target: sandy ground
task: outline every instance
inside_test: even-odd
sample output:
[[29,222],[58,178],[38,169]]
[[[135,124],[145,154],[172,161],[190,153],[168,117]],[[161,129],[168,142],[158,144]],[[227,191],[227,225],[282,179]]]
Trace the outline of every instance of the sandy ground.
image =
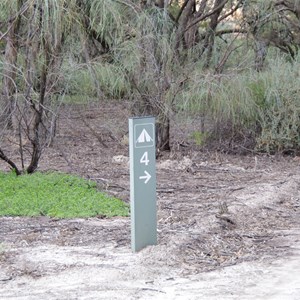
[[0,277],[0,299],[116,299],[271,299],[300,299],[300,239],[299,231],[292,237],[299,242],[293,246],[293,254],[276,260],[266,260],[262,259],[252,262],[244,262],[240,264],[223,268],[219,270],[192,275],[182,276],[180,270],[165,266],[160,268],[147,266],[143,264],[144,259],[151,259],[151,253],[159,251],[161,246],[150,247],[136,254],[132,253],[128,247],[122,247],[117,249],[112,245],[108,245],[104,248],[94,247],[68,247],[40,246],[33,248],[25,249],[16,257],[14,263],[27,270],[21,277],[10,278],[1,268]]
[[[300,165],[298,157],[238,156],[179,148],[157,159],[157,172],[158,245],[148,247],[137,253],[132,253],[130,246],[130,218],[101,219],[97,218],[64,220],[46,218],[0,217],[0,299],[34,300],[39,299],[198,299],[276,299],[300,300]],[[56,142],[46,153],[39,170],[56,170],[79,174],[96,181],[101,189],[129,202],[128,144],[122,142],[126,131],[127,115],[114,119],[109,118],[116,108],[107,106],[97,111],[88,111],[89,128],[84,127],[77,112],[69,112],[69,116],[60,126]],[[0,164],[0,168],[5,170],[5,165]]]
[[[129,218],[99,219],[95,218],[87,219],[59,220],[46,218],[0,218],[2,248],[0,278],[0,299],[157,299],[280,299],[295,300],[300,299],[300,234],[299,207],[296,201],[293,215],[289,213],[290,220],[288,228],[272,228],[270,237],[264,233],[258,241],[259,247],[251,251],[252,255],[240,252],[240,259],[226,261],[228,255],[236,258],[236,253],[223,254],[216,259],[219,263],[209,260],[199,263],[204,253],[195,250],[199,240],[194,236],[208,231],[200,248],[209,241],[210,252],[221,243],[222,235],[218,232],[209,231],[209,218],[202,223],[203,228],[181,230],[182,220],[175,226],[162,220],[164,215],[163,209],[158,211],[160,218],[159,229],[159,242],[157,246],[150,246],[137,253],[132,253],[130,246],[130,222]],[[243,192],[237,191],[236,198],[240,198],[257,212],[263,207],[276,208],[278,200],[292,195],[298,200],[300,176],[292,176],[281,187],[262,184],[260,188],[249,185]],[[236,229],[220,229],[233,235]],[[220,251],[226,251],[226,244]]]

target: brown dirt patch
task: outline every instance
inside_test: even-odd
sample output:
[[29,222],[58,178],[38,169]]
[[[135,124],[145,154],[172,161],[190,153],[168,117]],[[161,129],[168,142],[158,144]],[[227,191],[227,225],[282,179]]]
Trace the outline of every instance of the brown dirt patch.
[[[299,161],[291,157],[237,156],[199,151],[195,146],[182,147],[182,140],[190,135],[188,127],[179,131],[181,121],[177,120],[173,125],[174,131],[172,135],[173,150],[157,160],[158,246],[149,247],[137,254],[132,254],[130,248],[130,218],[96,219],[98,218],[63,220],[41,217],[37,218],[5,217],[0,218],[0,298],[43,299],[122,299],[126,296],[130,299],[158,299],[159,295],[173,299],[180,299],[180,292],[173,295],[175,283],[179,286],[184,282],[187,286],[203,277],[203,272],[221,270],[225,267],[248,264],[255,266],[259,262],[269,265],[274,261],[293,254],[300,243],[300,184]],[[40,170],[55,170],[78,174],[97,181],[100,188],[129,203],[129,179],[127,133],[127,120],[129,115],[125,103],[111,102],[87,107],[65,108],[60,119],[57,138],[53,146],[46,150],[40,164]],[[198,286],[198,290],[190,294],[190,299],[195,299],[202,287]],[[0,169],[7,169],[1,162]],[[213,292],[206,297],[213,299]],[[103,298],[99,296],[101,285]],[[117,285],[113,286],[113,281],[118,281]],[[83,285],[82,291],[77,287]]]

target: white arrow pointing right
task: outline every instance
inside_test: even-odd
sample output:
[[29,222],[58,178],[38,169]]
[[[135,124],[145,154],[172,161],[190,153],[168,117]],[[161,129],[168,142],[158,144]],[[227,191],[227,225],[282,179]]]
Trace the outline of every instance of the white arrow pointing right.
[[146,171],[144,171],[145,176],[140,176],[139,179],[145,179],[144,183],[147,184],[151,177],[151,175]]

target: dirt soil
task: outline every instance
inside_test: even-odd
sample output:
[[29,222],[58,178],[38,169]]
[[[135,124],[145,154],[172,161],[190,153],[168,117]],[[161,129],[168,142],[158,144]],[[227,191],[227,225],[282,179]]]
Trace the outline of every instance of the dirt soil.
[[[172,151],[159,157],[157,163],[158,245],[148,247],[137,253],[132,253],[130,243],[130,218],[114,218],[110,219],[96,218],[63,220],[44,217],[33,218],[15,217],[0,217],[0,299],[61,299],[273,299],[300,299],[300,161],[299,157],[243,156],[223,154],[217,152],[199,151],[192,141],[186,141],[198,124],[174,120],[172,136]],[[129,114],[126,103],[109,103],[103,105],[65,108],[59,122],[57,138],[54,144],[46,150],[40,164],[40,170],[57,170],[81,175],[97,181],[100,188],[129,203],[129,178],[127,124]],[[8,170],[4,164],[0,164],[0,170]],[[11,153],[17,154],[17,149],[11,148]]]

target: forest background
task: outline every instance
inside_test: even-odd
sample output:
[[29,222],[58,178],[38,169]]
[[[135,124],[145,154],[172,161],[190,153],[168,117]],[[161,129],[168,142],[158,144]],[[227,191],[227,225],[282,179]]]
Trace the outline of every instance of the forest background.
[[[197,129],[192,131],[189,136],[197,146],[214,148],[228,152],[250,153],[255,152],[298,154],[300,144],[299,129],[300,123],[299,78],[300,0],[181,0],[25,0],[2,0],[0,4],[0,158],[19,174],[35,172],[44,149],[50,146],[55,138],[57,125],[62,107],[93,102],[102,103],[117,99],[129,105],[133,115],[155,115],[157,124],[157,148],[159,152],[169,150],[175,146],[170,135],[172,124],[177,119],[193,121]],[[19,157],[17,161],[11,157],[7,142],[18,148]]]

